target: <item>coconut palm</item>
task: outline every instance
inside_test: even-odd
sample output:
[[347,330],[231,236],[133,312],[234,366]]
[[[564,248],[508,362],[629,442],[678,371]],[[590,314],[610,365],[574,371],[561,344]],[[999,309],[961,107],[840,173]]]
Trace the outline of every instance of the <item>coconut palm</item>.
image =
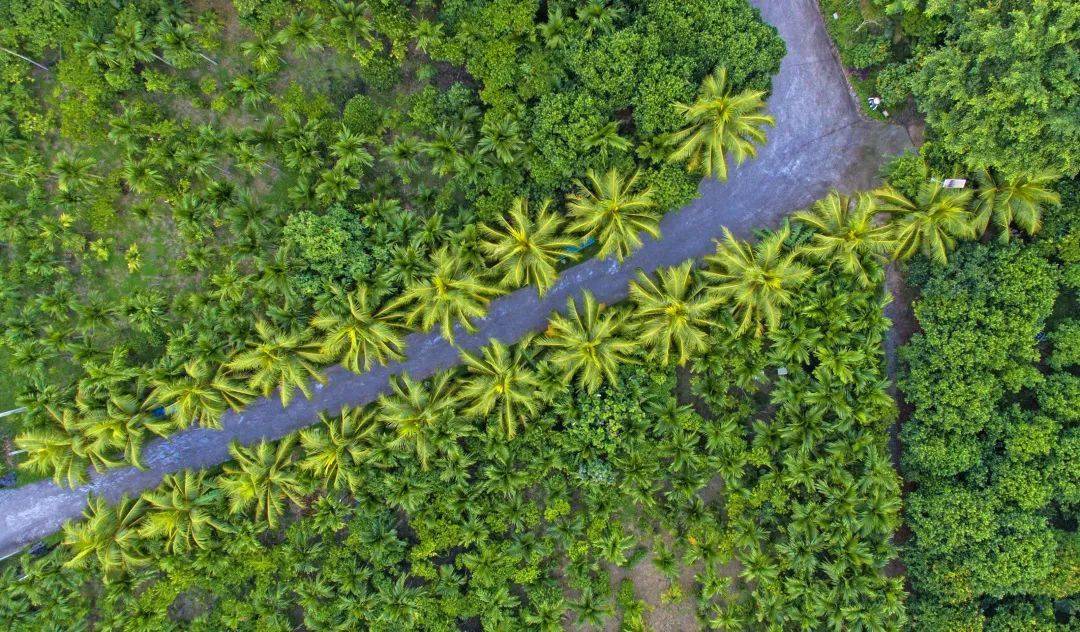
[[275,389],[279,389],[282,406],[287,406],[297,388],[310,400],[311,393],[307,383],[311,377],[322,383],[325,379],[318,373],[317,364],[324,360],[317,343],[311,341],[310,331],[281,331],[261,319],[255,326],[258,339],[249,343],[248,348],[236,354],[227,364],[230,369],[248,374],[248,386],[267,397]]
[[717,243],[716,253],[705,258],[710,267],[702,274],[709,282],[709,292],[716,298],[731,302],[739,322],[738,332],[744,332],[753,328],[758,336],[764,332],[766,325],[770,330],[779,324],[781,307],[791,303],[794,289],[811,276],[811,270],[796,261],[795,253],[784,254],[784,242],[790,234],[789,227],[785,227],[770,234],[754,245],[736,239],[725,226],[725,240]]
[[689,171],[699,171],[704,175],[726,181],[728,174],[727,153],[731,154],[737,165],[756,155],[756,144],[763,144],[767,139],[763,127],[776,125],[773,117],[763,113],[765,105],[763,91],[744,91],[734,95],[728,82],[726,68],[720,68],[704,79],[695,102],[691,104],[676,103],[674,107],[683,118],[686,126],[670,135],[669,142],[675,147],[668,159],[674,161],[686,161]]
[[240,410],[254,397],[254,393],[226,373],[220,365],[215,371],[207,361],[196,359],[186,363],[180,376],[156,380],[147,402],[162,406],[170,410],[174,425],[181,430],[196,422],[207,428],[220,428],[221,417],[227,409]]
[[131,570],[145,565],[149,560],[140,547],[138,524],[145,511],[145,504],[141,499],[133,500],[124,496],[111,508],[103,497],[90,496],[81,521],[66,523],[63,527],[64,544],[72,550],[71,558],[63,565],[75,568],[84,568],[90,559],[96,559],[102,569],[105,581],[110,581]]
[[72,488],[85,482],[87,465],[92,465],[99,471],[122,464],[110,457],[111,447],[101,436],[87,437],[84,433],[85,422],[77,417],[74,410],[66,408],[59,413],[52,407],[45,407],[50,423],[45,426],[32,428],[18,435],[14,441],[17,448],[26,452],[27,458],[18,466],[36,474],[51,476],[58,485],[65,481]]
[[265,519],[270,527],[276,527],[279,518],[284,512],[286,499],[300,504],[303,494],[303,490],[291,465],[291,456],[295,442],[295,435],[291,435],[275,444],[264,440],[252,447],[245,447],[233,441],[228,450],[234,461],[225,465],[223,473],[218,479],[218,487],[227,495],[231,514],[247,513],[254,506],[255,519]]
[[1044,170],[1007,177],[992,173],[986,168],[977,173],[978,191],[975,201],[973,226],[975,231],[980,234],[986,231],[992,219],[999,232],[998,238],[1005,243],[1010,239],[1012,225],[1016,225],[1031,236],[1041,229],[1043,208],[1047,205],[1060,205],[1060,196],[1050,187],[1060,176],[1055,172]]
[[958,238],[971,238],[975,236],[971,215],[967,208],[972,196],[969,190],[958,191],[944,189],[939,182],[927,182],[922,184],[916,197],[912,199],[890,187],[885,187],[875,192],[881,210],[899,215],[895,221],[896,241],[894,257],[906,259],[920,251],[936,263],[945,264],[948,252],[954,248]]
[[305,454],[299,463],[300,468],[320,478],[327,489],[338,490],[347,489],[354,494],[361,483],[362,461],[371,451],[371,442],[377,430],[375,407],[343,408],[338,415],[332,417],[320,412],[321,426],[300,431],[300,440]]
[[347,298],[347,313],[326,312],[320,313],[312,320],[312,326],[326,333],[320,344],[320,353],[328,360],[337,360],[345,368],[355,373],[369,370],[374,362],[385,364],[392,360],[399,361],[403,359],[404,340],[402,334],[403,327],[399,324],[398,319],[386,310],[377,310],[369,303],[367,287],[360,285]]
[[582,295],[580,310],[572,297],[568,299],[566,316],[557,313],[553,314],[542,344],[551,348],[550,361],[564,371],[566,381],[577,380],[579,386],[590,392],[594,391],[606,380],[610,383],[616,382],[619,366],[630,361],[630,354],[636,345],[633,341],[623,338],[625,314],[614,308],[603,308],[589,291]]
[[453,343],[453,323],[458,322],[470,333],[476,330],[471,320],[484,316],[489,299],[497,294],[498,290],[485,283],[463,265],[461,259],[444,247],[433,256],[433,269],[422,279],[406,288],[401,297],[392,303],[392,307],[409,306],[406,313],[406,325],[413,326],[418,323],[425,331],[438,324],[443,337]]
[[801,247],[801,251],[813,259],[828,262],[836,262],[841,270],[856,277],[864,286],[871,283],[869,263],[882,264],[893,246],[892,227],[887,224],[876,224],[874,219],[878,211],[874,198],[870,194],[862,193],[853,198],[833,190],[826,197],[815,202],[812,208],[792,214],[793,219],[813,228],[815,232],[811,243]]
[[486,415],[497,409],[501,427],[507,437],[514,437],[519,424],[524,424],[528,416],[536,413],[538,408],[535,392],[539,386],[535,370],[531,366],[530,347],[530,337],[520,341],[511,349],[494,339],[476,356],[463,351],[461,356],[469,375],[463,381],[460,397],[471,405],[464,411],[469,414]]
[[444,372],[423,383],[414,381],[406,374],[391,380],[391,394],[379,397],[379,418],[397,432],[397,436],[390,444],[395,447],[406,446],[416,453],[421,467],[426,469],[429,458],[433,451],[432,435],[440,424],[453,416],[457,405],[457,397],[453,390],[449,372]]
[[574,241],[560,237],[561,220],[556,213],[549,211],[550,202],[545,200],[534,217],[530,216],[527,198],[517,198],[507,218],[501,218],[496,228],[485,225],[481,228],[488,239],[481,244],[481,249],[493,265],[492,272],[500,277],[504,288],[515,288],[527,285],[535,285],[540,296],[554,283],[556,275],[556,263],[560,257],[567,255],[567,249],[576,245]]
[[76,403],[84,418],[82,432],[88,439],[123,451],[126,461],[142,470],[141,449],[146,437],[146,433],[150,431],[160,436],[165,436],[172,425],[168,420],[153,416],[154,405],[129,394],[113,392],[102,406],[99,402],[88,403],[77,399]]
[[657,272],[659,283],[642,270],[638,270],[638,279],[629,283],[629,294],[635,305],[632,316],[637,333],[636,338],[651,349],[652,355],[666,365],[674,362],[681,366],[695,353],[706,349],[708,342],[707,328],[716,325],[709,317],[720,301],[704,292],[695,281],[691,262],[687,261],[678,266],[662,269]]
[[206,473],[185,470],[180,474],[166,474],[160,487],[143,494],[142,498],[148,509],[139,529],[140,536],[153,539],[163,538],[166,550],[174,554],[183,554],[194,549],[202,549],[208,546],[215,531],[228,531],[230,527],[215,518],[217,504],[221,496],[220,490],[212,489],[206,478]]
[[594,237],[599,244],[598,257],[603,258],[615,255],[620,262],[642,244],[640,233],[645,232],[655,238],[660,237],[659,222],[651,187],[635,192],[638,175],[637,171],[628,178],[613,168],[601,176],[590,170],[587,175],[588,184],[577,181],[579,191],[569,197],[569,207],[573,220],[568,230],[586,237]]

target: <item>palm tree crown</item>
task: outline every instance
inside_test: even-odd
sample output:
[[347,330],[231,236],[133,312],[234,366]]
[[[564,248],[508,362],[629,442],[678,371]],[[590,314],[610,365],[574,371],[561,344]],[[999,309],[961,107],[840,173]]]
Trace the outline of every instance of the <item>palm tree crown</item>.
[[376,310],[370,305],[367,287],[360,285],[347,298],[347,309],[345,314],[330,312],[318,314],[312,321],[312,327],[327,333],[321,342],[319,351],[326,358],[337,358],[343,367],[355,373],[369,370],[375,361],[384,365],[390,360],[403,360],[404,341],[401,333],[402,327],[386,309]]
[[567,230],[595,238],[599,244],[598,257],[605,258],[614,254],[620,262],[642,244],[640,233],[645,232],[657,239],[660,235],[659,223],[651,188],[635,191],[638,175],[637,171],[627,179],[613,167],[601,177],[592,171],[588,172],[589,185],[577,182],[580,191],[570,196],[569,207],[574,220]]
[[324,382],[316,364],[324,360],[317,344],[310,341],[310,331],[282,331],[261,320],[254,325],[259,339],[249,344],[249,348],[236,354],[228,364],[230,369],[249,373],[248,382],[251,387],[259,391],[264,397],[269,396],[274,389],[279,389],[282,406],[287,406],[297,388],[307,397],[312,397],[307,382],[311,378]]
[[251,401],[255,394],[218,367],[215,371],[206,361],[195,360],[185,363],[182,376],[175,378],[154,381],[155,388],[150,394],[148,401],[160,405],[173,408],[172,417],[177,428],[184,429],[197,421],[203,427],[220,428],[220,418],[228,408],[238,411]]
[[775,125],[774,118],[761,112],[765,107],[763,91],[746,91],[732,95],[725,68],[720,68],[703,80],[697,100],[692,104],[675,103],[675,107],[687,125],[670,136],[670,141],[675,147],[670,155],[669,160],[687,161],[688,169],[726,181],[728,174],[726,155],[730,151],[738,165],[757,154],[755,143],[762,144],[767,140],[763,127]]
[[633,314],[638,333],[638,338],[652,349],[653,354],[665,365],[673,362],[683,366],[693,353],[704,350],[707,346],[707,328],[715,323],[708,317],[720,301],[703,293],[694,280],[691,261],[687,261],[679,266],[658,270],[659,283],[643,271],[638,270],[638,280],[630,282],[629,295],[636,305]]
[[391,306],[412,305],[406,314],[406,323],[412,327],[418,322],[425,331],[438,324],[444,338],[453,343],[453,324],[459,321],[468,332],[476,331],[471,319],[480,318],[485,314],[487,303],[499,291],[483,282],[464,265],[461,259],[450,252],[446,247],[436,253],[433,258],[433,269],[427,277],[408,287],[397,301]]
[[974,228],[977,233],[985,232],[991,220],[998,227],[1000,241],[1008,241],[1014,224],[1031,236],[1041,229],[1043,207],[1049,204],[1060,205],[1060,195],[1050,187],[1060,175],[1051,171],[1039,171],[1007,177],[999,176],[984,168],[977,174],[978,190],[974,211]]
[[322,479],[328,489],[356,491],[359,487],[362,471],[361,462],[371,449],[370,441],[377,429],[374,407],[342,409],[339,415],[330,417],[320,412],[322,424],[318,427],[301,430],[300,435],[305,455],[299,464],[301,469],[308,471]]
[[139,532],[142,537],[153,538],[164,537],[166,549],[171,553],[182,554],[194,548],[206,548],[214,530],[227,531],[228,527],[213,516],[221,492],[211,489],[205,479],[206,473],[187,470],[179,474],[168,474],[160,487],[144,494],[143,499],[148,507],[148,512],[141,524]]
[[228,497],[231,513],[238,514],[247,511],[254,505],[256,519],[265,519],[270,527],[276,527],[279,517],[284,513],[286,498],[300,504],[303,494],[294,470],[290,467],[292,451],[295,444],[295,435],[291,435],[275,444],[263,441],[253,447],[244,447],[235,442],[230,445],[230,453],[235,462],[226,464],[223,473],[218,479],[218,484]]
[[144,502],[123,497],[111,508],[103,497],[91,496],[81,522],[67,522],[63,527],[64,542],[72,551],[72,558],[64,563],[67,567],[83,568],[91,557],[96,558],[104,574],[104,579],[108,581],[128,571],[146,564],[149,560],[140,547],[137,525],[146,510]]
[[736,239],[728,229],[724,228],[725,240],[717,243],[716,254],[705,257],[711,268],[703,273],[710,282],[710,290],[716,298],[731,301],[740,321],[739,332],[746,331],[752,327],[759,336],[766,327],[773,328],[779,323],[781,308],[791,302],[793,289],[810,277],[811,270],[795,261],[795,253],[784,254],[784,242],[791,233],[786,225],[780,230],[772,233],[754,245]]
[[380,418],[388,425],[396,430],[398,435],[391,445],[397,446],[404,445],[414,450],[422,467],[426,468],[429,458],[433,451],[431,436],[442,422],[451,417],[456,409],[457,401],[448,371],[431,378],[426,384],[414,381],[406,374],[391,381],[392,394],[380,396]]
[[515,288],[527,285],[535,285],[540,296],[553,284],[556,274],[555,265],[559,258],[566,255],[566,250],[575,245],[574,241],[560,237],[559,232],[561,221],[556,213],[549,211],[550,201],[544,201],[534,217],[530,217],[527,199],[517,198],[508,216],[500,219],[499,225],[495,229],[484,224],[483,231],[488,238],[481,246],[484,253],[493,264],[493,272],[500,276],[504,287]]
[[607,379],[611,383],[617,382],[618,367],[630,361],[630,354],[636,344],[622,337],[624,316],[618,309],[604,309],[587,290],[582,297],[580,310],[572,297],[568,299],[566,316],[557,313],[553,314],[543,344],[552,348],[551,361],[565,372],[567,382],[575,378],[580,386],[592,393]]
[[865,285],[869,285],[871,281],[867,265],[870,261],[881,263],[893,246],[892,227],[886,224],[875,224],[874,219],[878,211],[874,198],[870,194],[862,193],[853,198],[833,190],[826,197],[816,201],[811,209],[797,212],[793,216],[794,220],[810,226],[815,232],[811,243],[802,247],[802,252],[819,261],[835,261],[843,271],[853,275]]
[[948,252],[954,248],[958,238],[972,238],[975,234],[972,219],[967,207],[972,195],[969,190],[957,191],[944,189],[940,182],[926,182],[921,186],[914,200],[888,186],[875,192],[881,210],[899,215],[896,225],[896,243],[893,256],[906,259],[921,250],[925,256],[940,264],[946,263]]
[[470,377],[465,380],[460,393],[463,399],[472,404],[465,411],[470,414],[487,415],[497,408],[501,427],[508,437],[515,436],[518,423],[524,423],[527,415],[535,414],[538,407],[535,393],[539,386],[536,373],[530,365],[529,348],[532,338],[526,338],[510,348],[494,339],[476,356],[463,351],[461,355]]

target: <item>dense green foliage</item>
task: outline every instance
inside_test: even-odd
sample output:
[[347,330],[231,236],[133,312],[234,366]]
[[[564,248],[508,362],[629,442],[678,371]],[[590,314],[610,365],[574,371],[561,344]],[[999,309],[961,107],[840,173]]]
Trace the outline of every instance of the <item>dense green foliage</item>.
[[1080,541],[1075,520],[1080,507],[1080,454],[1077,450],[1080,427],[1080,380],[1075,373],[1076,320],[1065,316],[1075,313],[1077,238],[1080,234],[1080,199],[1074,182],[1062,185],[1068,193],[1042,239],[1026,244],[968,244],[945,267],[917,266],[912,276],[922,290],[914,309],[922,330],[902,353],[909,368],[901,386],[914,411],[903,429],[905,474],[919,485],[908,497],[907,519],[914,534],[905,556],[916,597],[912,615],[919,630],[1050,629],[1069,620],[1075,625],[1080,584]]
[[1072,175],[1080,169],[1080,51],[1080,7],[1070,0],[960,0],[945,2],[930,0],[876,0],[855,3],[842,0],[820,0],[827,27],[837,43],[845,66],[855,69],[856,83],[864,97],[881,96],[886,110],[901,111],[911,97],[926,119],[928,144],[924,151],[943,166],[957,162],[971,168],[989,168],[1012,174],[1047,168]]

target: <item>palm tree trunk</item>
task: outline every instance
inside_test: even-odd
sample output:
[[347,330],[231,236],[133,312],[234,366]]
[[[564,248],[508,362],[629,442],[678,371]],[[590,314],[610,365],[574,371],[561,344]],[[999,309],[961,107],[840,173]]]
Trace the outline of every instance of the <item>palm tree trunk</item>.
[[218,65],[218,62],[204,54],[200,52],[195,53],[205,60],[214,65]]
[[0,46],[0,51],[4,52],[19,58],[47,72],[51,72],[51,70],[46,66],[34,60],[8,48]]
[[26,406],[17,408],[2,412],[0,412],[0,418],[26,411]]

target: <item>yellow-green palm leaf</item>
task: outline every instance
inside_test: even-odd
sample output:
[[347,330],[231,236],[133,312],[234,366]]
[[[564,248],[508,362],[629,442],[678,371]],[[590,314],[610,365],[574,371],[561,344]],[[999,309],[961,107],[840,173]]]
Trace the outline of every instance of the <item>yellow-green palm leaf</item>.
[[624,314],[616,308],[605,308],[596,301],[592,294],[586,291],[582,296],[580,310],[573,298],[568,299],[566,316],[554,312],[542,343],[551,349],[549,360],[563,371],[567,382],[576,379],[579,386],[590,392],[594,391],[606,380],[610,383],[616,382],[618,369],[622,364],[630,362],[635,343],[624,337]]
[[793,219],[813,228],[814,234],[811,242],[801,248],[802,253],[817,261],[834,262],[843,271],[856,277],[863,285],[869,285],[871,281],[869,265],[881,265],[893,247],[893,228],[887,224],[874,222],[878,211],[875,200],[870,194],[862,193],[854,197],[842,194],[834,190],[814,204],[811,209],[794,213]]
[[727,154],[731,154],[737,164],[742,164],[747,158],[756,156],[756,144],[762,144],[767,140],[763,127],[776,125],[773,117],[763,113],[765,105],[763,91],[746,91],[732,95],[725,68],[720,68],[704,79],[696,101],[691,104],[676,103],[674,107],[684,120],[685,128],[671,134],[669,141],[674,147],[668,159],[674,161],[686,161],[688,169],[725,181],[728,176]]
[[537,413],[536,389],[540,386],[536,374],[530,364],[529,347],[532,338],[526,338],[510,348],[494,339],[476,356],[463,351],[461,355],[468,372],[459,395],[470,404],[465,413],[483,416],[497,410],[502,429],[508,437],[514,437],[519,424],[524,424],[528,416]]
[[496,227],[482,226],[487,240],[480,245],[489,262],[493,264],[493,272],[500,277],[503,286],[510,289],[534,284],[540,296],[554,283],[556,276],[556,264],[560,257],[567,256],[567,249],[575,245],[574,241],[561,237],[559,232],[562,222],[558,215],[549,211],[550,201],[544,201],[534,217],[530,215],[527,199],[517,198],[508,216],[501,218]]
[[358,286],[354,292],[348,296],[345,313],[328,312],[318,314],[312,321],[313,327],[324,332],[319,351],[327,359],[337,360],[345,368],[355,373],[369,370],[375,362],[383,364],[393,360],[399,361],[403,359],[404,340],[402,334],[403,328],[396,317],[385,310],[377,310],[370,304],[366,286]]
[[567,230],[585,237],[595,237],[599,246],[597,256],[604,259],[614,254],[620,262],[643,244],[640,233],[644,232],[655,238],[660,238],[659,215],[656,211],[651,188],[647,187],[639,191],[635,190],[638,176],[637,171],[626,179],[620,172],[613,168],[601,176],[592,171],[587,172],[588,184],[577,182],[578,192],[570,196],[568,205],[574,220]]
[[629,294],[635,305],[633,316],[638,340],[650,348],[653,356],[666,365],[674,362],[682,366],[695,353],[706,349],[708,344],[708,327],[715,325],[709,316],[719,303],[718,299],[703,292],[695,281],[691,262],[687,261],[679,266],[662,269],[657,272],[658,280],[639,269],[637,280],[630,283]]
[[754,245],[736,239],[727,228],[724,229],[725,239],[717,244],[716,254],[705,257],[710,268],[702,273],[709,283],[709,292],[718,299],[731,303],[739,324],[740,333],[752,329],[759,335],[767,328],[775,328],[779,323],[782,308],[791,303],[795,289],[811,276],[811,270],[796,261],[794,253],[784,253],[783,242],[789,237],[789,230],[786,226],[780,230],[772,233]]

